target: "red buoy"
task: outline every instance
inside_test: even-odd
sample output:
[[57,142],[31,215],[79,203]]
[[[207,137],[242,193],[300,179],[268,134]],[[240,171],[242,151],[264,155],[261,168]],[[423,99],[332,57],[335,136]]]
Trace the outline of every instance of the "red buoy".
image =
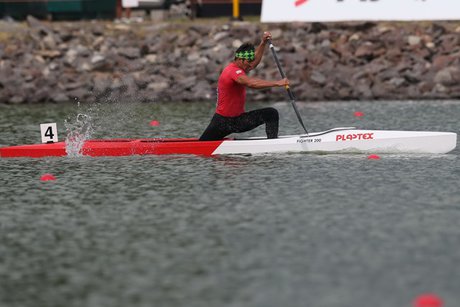
[[434,294],[425,294],[418,296],[414,301],[413,306],[416,307],[441,307],[443,306],[443,302],[441,298]]
[[363,117],[364,115],[364,113],[359,111],[355,111],[357,112],[354,112],[354,116],[357,117]]
[[159,121],[155,120],[153,120],[150,122],[150,126],[159,126],[160,125]]
[[51,174],[47,173],[47,174],[42,175],[40,179],[42,181],[51,181],[56,180],[56,177]]
[[381,157],[375,154],[372,154],[367,157],[369,160],[379,160],[380,158]]

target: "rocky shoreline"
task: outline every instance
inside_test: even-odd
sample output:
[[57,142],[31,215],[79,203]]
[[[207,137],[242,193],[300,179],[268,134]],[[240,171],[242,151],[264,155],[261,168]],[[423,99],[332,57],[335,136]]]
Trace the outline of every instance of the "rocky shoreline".
[[[244,41],[258,43],[263,31],[270,30],[285,70],[299,101],[407,99],[460,99],[460,23],[450,22],[398,23],[347,23],[325,24],[316,23],[280,24],[263,24],[256,22],[228,22],[224,20],[124,24],[102,21],[89,21],[48,23],[29,17],[25,23],[1,22],[0,33],[0,103],[9,104],[79,101],[84,102],[121,100],[149,102],[178,101],[214,101],[216,82],[221,70],[232,58],[234,50]],[[267,47],[264,60],[252,75],[269,79],[279,79],[279,74]],[[286,99],[285,91],[278,89],[248,91],[248,99],[255,101],[278,101]]]

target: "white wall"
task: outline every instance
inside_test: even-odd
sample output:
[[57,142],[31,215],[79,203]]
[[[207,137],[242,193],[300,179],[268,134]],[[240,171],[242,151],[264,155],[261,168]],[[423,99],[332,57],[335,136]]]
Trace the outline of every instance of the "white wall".
[[262,22],[283,22],[304,21],[308,22],[323,21],[346,21],[369,20],[399,20],[403,21],[416,20],[460,20],[460,0],[263,0],[262,7],[262,14],[261,18]]

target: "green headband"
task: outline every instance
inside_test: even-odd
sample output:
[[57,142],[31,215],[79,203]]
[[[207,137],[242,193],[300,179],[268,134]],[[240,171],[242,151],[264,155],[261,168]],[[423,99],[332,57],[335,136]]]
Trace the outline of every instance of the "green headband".
[[253,61],[255,58],[255,54],[254,50],[249,50],[251,51],[247,51],[237,52],[235,56],[237,57],[235,58],[247,59],[245,60]]

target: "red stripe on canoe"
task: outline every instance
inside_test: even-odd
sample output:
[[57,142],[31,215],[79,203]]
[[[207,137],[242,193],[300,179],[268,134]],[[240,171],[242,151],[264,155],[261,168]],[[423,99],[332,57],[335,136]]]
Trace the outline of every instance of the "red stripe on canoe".
[[[86,141],[82,148],[82,154],[89,156],[116,156],[145,155],[152,154],[156,155],[171,154],[189,154],[210,156],[224,140],[214,141],[200,141],[191,138],[189,139],[112,139],[90,140]],[[65,142],[57,142],[59,143],[24,145],[0,148],[0,157],[31,157],[36,158],[54,156],[67,156]]]

